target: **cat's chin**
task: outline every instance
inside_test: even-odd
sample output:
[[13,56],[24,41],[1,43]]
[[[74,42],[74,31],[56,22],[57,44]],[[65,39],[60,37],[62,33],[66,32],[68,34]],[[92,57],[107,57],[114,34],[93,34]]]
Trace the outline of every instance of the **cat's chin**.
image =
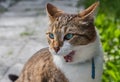
[[50,53],[54,56],[56,56],[61,58],[65,61],[63,62],[71,63],[69,62],[73,62],[73,58],[75,54],[75,51],[74,50],[64,51],[66,52],[61,51],[57,53],[53,50],[49,48]]
[[75,51],[74,50],[72,51],[68,54],[64,56],[64,60],[67,62],[72,62],[73,60],[73,56],[75,55]]
[[55,57],[56,59],[56,57],[61,59],[59,60],[67,64],[75,64],[84,62],[86,59],[83,58],[83,59],[79,56],[81,55],[77,53],[79,52],[80,54],[79,50],[74,51],[76,50],[72,50],[64,52],[60,52],[56,53],[54,50],[49,48],[49,50],[51,54],[51,56],[52,54],[54,58]]

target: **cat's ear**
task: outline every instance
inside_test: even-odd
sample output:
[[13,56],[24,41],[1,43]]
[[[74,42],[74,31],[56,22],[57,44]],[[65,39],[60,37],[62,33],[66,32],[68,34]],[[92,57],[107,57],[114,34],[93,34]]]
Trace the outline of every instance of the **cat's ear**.
[[53,22],[57,16],[61,15],[61,14],[64,12],[53,5],[49,3],[46,5],[46,10],[49,17],[50,22]]
[[86,9],[82,11],[79,15],[82,19],[87,19],[85,18],[90,19],[94,19],[94,17],[95,11],[99,4],[99,0],[98,2],[96,2]]

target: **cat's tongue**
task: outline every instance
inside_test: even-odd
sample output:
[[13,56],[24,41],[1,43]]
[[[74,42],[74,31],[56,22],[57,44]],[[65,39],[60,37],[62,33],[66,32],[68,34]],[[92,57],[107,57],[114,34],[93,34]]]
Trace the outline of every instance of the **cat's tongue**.
[[75,53],[75,51],[73,51],[68,54],[69,55],[64,56],[65,61],[68,62],[72,62],[73,58],[73,56]]

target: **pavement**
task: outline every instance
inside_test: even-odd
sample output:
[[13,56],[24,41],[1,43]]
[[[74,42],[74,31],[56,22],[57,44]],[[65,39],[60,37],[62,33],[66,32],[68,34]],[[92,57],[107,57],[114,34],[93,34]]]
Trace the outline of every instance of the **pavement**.
[[36,52],[42,48],[47,47],[48,45],[45,35],[46,30],[48,26],[48,18],[45,11],[45,4],[49,2],[53,4],[66,12],[71,13],[75,13],[83,9],[81,8],[76,8],[77,0],[22,0],[17,3],[9,8],[7,9],[9,10],[0,15],[0,82],[11,82],[8,78],[9,73],[19,75],[26,61]]

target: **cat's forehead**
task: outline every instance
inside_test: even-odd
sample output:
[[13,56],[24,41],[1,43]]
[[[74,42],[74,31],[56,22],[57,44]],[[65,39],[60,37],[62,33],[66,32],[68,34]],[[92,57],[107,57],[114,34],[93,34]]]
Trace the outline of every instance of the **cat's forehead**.
[[70,32],[74,33],[72,32],[76,33],[80,33],[84,30],[86,29],[87,31],[87,28],[84,28],[88,26],[89,22],[85,20],[85,21],[82,19],[80,19],[82,18],[75,14],[63,14],[61,15],[55,18],[57,19],[49,25],[48,31],[51,32],[55,32],[55,33],[59,32],[64,33]]
[[87,25],[88,23],[88,21],[85,21],[80,18],[82,17],[80,17],[76,14],[63,14],[61,15],[57,17],[56,16],[56,20],[50,24],[51,29],[53,27],[59,28],[66,27],[77,27],[83,25]]
[[60,31],[65,28],[66,29],[72,25],[73,26],[75,24],[74,21],[72,21],[76,16],[77,15],[69,14],[63,14],[61,15],[57,17],[56,16],[56,20],[50,24],[49,29],[50,27],[49,31],[53,31],[54,30],[58,31],[59,30]]
[[61,15],[55,18],[57,19],[53,22],[52,22],[50,26],[52,27],[56,26],[54,27],[61,28],[65,26],[68,27],[66,26],[70,26],[73,25],[71,26],[78,24],[78,20],[77,17],[78,19],[77,15],[73,14],[63,14]]
[[59,22],[62,22],[67,23],[77,16],[78,15],[72,14],[63,14],[59,16],[55,19]]

